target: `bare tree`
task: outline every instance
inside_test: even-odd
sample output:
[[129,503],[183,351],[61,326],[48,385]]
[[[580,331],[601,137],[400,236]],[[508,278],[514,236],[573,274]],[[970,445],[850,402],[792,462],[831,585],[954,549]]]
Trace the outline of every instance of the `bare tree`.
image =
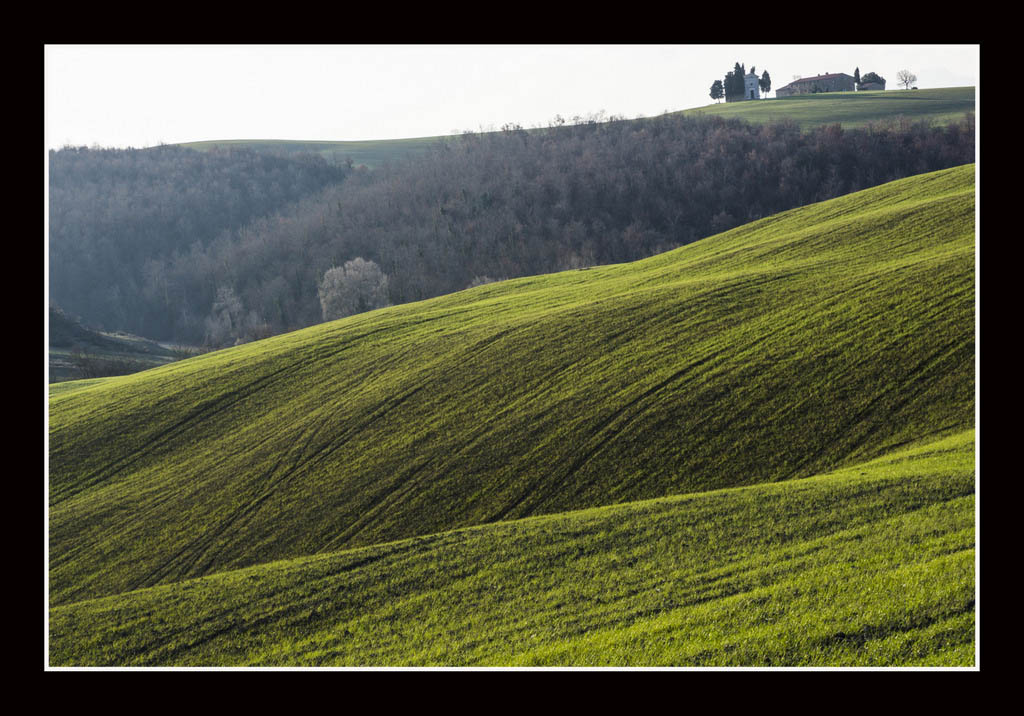
[[388,288],[388,278],[376,263],[358,257],[339,267],[334,267],[326,271],[318,288],[323,318],[327,321],[389,305]]
[[899,84],[903,85],[905,89],[909,89],[917,80],[917,76],[908,70],[904,69],[897,72],[897,80]]
[[80,346],[75,346],[67,357],[72,369],[71,374],[72,378],[86,379],[130,374],[144,370],[150,366],[140,361],[121,356],[106,356],[86,353]]
[[500,281],[507,280],[503,278],[493,278],[489,276],[483,275],[485,276],[475,276],[467,288],[473,288],[478,286]]
[[217,289],[217,293],[210,312],[205,321],[206,336],[205,341],[209,346],[220,346],[228,343],[239,336],[244,316],[242,303],[234,290],[231,286],[222,286]]

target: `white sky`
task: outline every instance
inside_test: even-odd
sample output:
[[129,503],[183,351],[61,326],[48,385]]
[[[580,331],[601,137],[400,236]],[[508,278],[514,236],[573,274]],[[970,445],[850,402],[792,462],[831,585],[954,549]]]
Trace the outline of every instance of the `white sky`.
[[770,73],[773,90],[800,76],[838,72],[873,71],[888,79],[887,89],[897,91],[896,72],[908,68],[918,76],[918,88],[980,85],[980,45],[890,45],[49,45],[44,48],[44,113],[46,148],[74,145],[121,147],[220,139],[358,140],[432,136],[467,130],[493,129],[511,121],[525,126],[546,125],[558,113],[567,119],[600,111],[632,118],[711,104],[709,88],[738,62]]

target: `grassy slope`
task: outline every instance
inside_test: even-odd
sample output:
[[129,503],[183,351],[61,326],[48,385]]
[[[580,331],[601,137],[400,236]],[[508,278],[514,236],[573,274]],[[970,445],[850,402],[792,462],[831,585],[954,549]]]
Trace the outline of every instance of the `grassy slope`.
[[835,473],[792,482],[730,489],[519,520],[256,567],[64,606],[51,611],[52,663],[71,665],[768,665],[971,665],[974,661],[974,434],[967,431]]
[[[705,114],[739,118],[756,123],[791,118],[804,129],[838,122],[847,128],[862,127],[869,123],[901,117],[917,120],[927,119],[939,124],[961,121],[966,112],[975,110],[975,87],[962,87],[909,91],[895,91],[827,93],[788,98],[732,103],[719,103],[682,111],[683,114]],[[446,136],[390,140],[342,141],[265,140],[214,140],[183,143],[186,147],[205,150],[218,146],[225,147],[236,146],[277,153],[310,152],[320,154],[329,160],[340,161],[350,156],[354,163],[373,167],[411,155],[422,153]]]
[[48,388],[48,393],[51,398],[58,395],[62,395],[80,390],[109,381],[111,377],[99,377],[101,378],[81,379],[64,381],[50,384]]
[[491,284],[437,299],[385,309],[127,376],[50,394],[50,598],[55,606],[274,560],[340,550],[494,521],[695,491],[805,477],[880,456],[907,442],[970,429],[974,414],[974,165],[912,178],[773,217],[644,261]]
[[756,123],[790,118],[804,129],[837,122],[848,128],[864,127],[870,122],[876,122],[903,116],[913,121],[928,120],[940,125],[960,121],[966,112],[975,112],[975,87],[961,87],[908,91],[837,92],[755,101],[712,104],[682,112],[686,114],[700,113],[741,119]]

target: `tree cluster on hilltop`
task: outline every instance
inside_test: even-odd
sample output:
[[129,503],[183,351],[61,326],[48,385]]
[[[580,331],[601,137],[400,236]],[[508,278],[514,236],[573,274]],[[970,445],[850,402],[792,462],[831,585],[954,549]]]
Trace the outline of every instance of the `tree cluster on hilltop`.
[[877,84],[885,86],[886,82],[885,78],[874,72],[869,72],[859,77],[859,81],[855,75],[855,81],[857,84],[858,88],[862,85]]
[[727,101],[743,100],[745,93],[745,77],[747,73],[744,65],[737,62],[732,71],[726,73],[723,83],[723,90]]
[[[745,79],[747,72],[744,65],[737,62],[732,70],[726,73],[724,80],[716,79],[712,84],[710,90],[710,97],[717,101],[723,98],[728,102],[741,100],[745,99]],[[771,77],[766,69],[758,79],[759,91],[766,96],[771,89]],[[756,76],[756,67],[752,66],[750,72]]]
[[[403,303],[460,290],[487,281],[643,258],[768,215],[910,175],[974,161],[974,118],[942,128],[906,121],[847,131],[835,125],[804,131],[789,122],[759,125],[716,117],[667,115],[646,119],[604,122],[592,117],[530,130],[509,124],[498,132],[459,135],[439,143],[429,154],[375,170],[359,169],[286,207],[218,234],[216,240],[183,242],[172,252],[123,260],[138,267],[128,285],[138,287],[132,301],[110,301],[121,312],[108,315],[140,327],[133,332],[154,337],[224,344],[303,327],[339,314],[334,305],[370,306]],[[373,275],[374,295],[332,303],[324,301],[347,290],[336,269],[358,259],[361,275]],[[82,313],[65,300],[67,309]]]

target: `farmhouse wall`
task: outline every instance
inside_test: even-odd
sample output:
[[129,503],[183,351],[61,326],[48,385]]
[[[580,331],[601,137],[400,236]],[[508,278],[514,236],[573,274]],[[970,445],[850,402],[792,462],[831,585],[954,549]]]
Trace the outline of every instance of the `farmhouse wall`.
[[819,75],[795,80],[789,84],[776,90],[776,97],[782,97],[823,92],[855,91],[855,81],[853,77],[844,73]]

